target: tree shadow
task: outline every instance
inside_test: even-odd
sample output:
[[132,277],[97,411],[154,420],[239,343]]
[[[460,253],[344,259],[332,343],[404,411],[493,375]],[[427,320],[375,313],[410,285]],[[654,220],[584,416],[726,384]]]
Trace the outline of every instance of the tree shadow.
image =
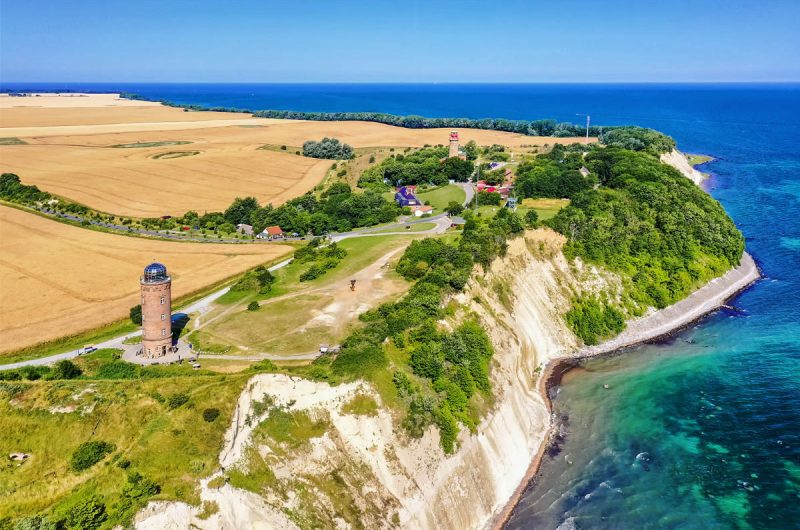
[[174,313],[171,318],[171,329],[173,337],[173,343],[177,342],[183,333],[190,320],[190,318],[187,314],[183,313]]

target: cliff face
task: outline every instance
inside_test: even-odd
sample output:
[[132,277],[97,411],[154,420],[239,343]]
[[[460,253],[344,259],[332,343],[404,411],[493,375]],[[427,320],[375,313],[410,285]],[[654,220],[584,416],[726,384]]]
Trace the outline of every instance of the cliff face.
[[[139,515],[137,528],[188,528],[190,524],[203,528],[220,528],[235,524],[237,528],[249,528],[281,521],[283,527],[316,522],[330,528],[352,526],[457,529],[486,527],[519,485],[548,432],[549,412],[537,388],[542,369],[549,360],[576,352],[579,342],[565,325],[562,317],[574,292],[615,288],[615,278],[589,267],[568,264],[561,252],[563,237],[548,230],[536,230],[512,241],[506,258],[496,260],[489,272],[476,274],[463,293],[456,297],[463,311],[477,314],[495,346],[491,375],[495,401],[474,435],[463,428],[455,455],[445,456],[438,444],[438,434],[432,426],[420,440],[406,438],[391,411],[381,407],[375,415],[346,414],[342,407],[358,395],[368,395],[378,401],[378,395],[365,384],[329,385],[276,374],[255,375],[239,400],[234,422],[227,434],[219,462],[225,469],[253,467],[252,451],[257,451],[275,475],[270,487],[255,494],[226,485],[216,489],[203,482],[201,499],[217,502],[218,512],[204,520],[197,517],[200,510],[180,503],[153,503]],[[255,404],[267,394],[293,411],[304,411],[327,422],[325,433],[293,451],[278,455],[251,434],[259,418],[255,417]]]
[[689,162],[688,158],[681,152],[674,148],[671,152],[663,154],[660,157],[661,161],[672,166],[679,171],[690,180],[699,186],[706,177],[703,173],[694,168]]

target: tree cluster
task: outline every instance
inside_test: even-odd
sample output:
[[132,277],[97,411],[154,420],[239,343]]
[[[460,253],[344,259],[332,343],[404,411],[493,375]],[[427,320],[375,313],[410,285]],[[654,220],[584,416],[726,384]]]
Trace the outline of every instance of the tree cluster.
[[22,204],[30,204],[47,201],[51,198],[50,194],[39,190],[37,186],[33,185],[25,185],[21,183],[20,179],[16,174],[10,173],[3,173],[0,177],[0,198],[7,201]]
[[674,139],[658,131],[652,129],[632,126],[626,126],[606,130],[599,137],[600,142],[608,146],[622,148],[634,151],[643,151],[656,156],[669,152],[674,149],[676,145]]
[[307,141],[303,144],[303,155],[307,157],[322,159],[330,159],[341,160],[353,158],[354,154],[352,147],[339,141],[338,139],[326,137],[319,141],[315,141],[311,140]]
[[[595,149],[586,156],[585,163],[602,185],[596,189],[588,189],[573,195],[571,203],[547,223],[569,238],[565,250],[569,258],[579,256],[586,261],[600,264],[631,279],[625,291],[627,303],[635,314],[649,307],[663,308],[683,298],[695,288],[739,263],[744,247],[744,238],[719,203],[672,167],[645,153],[614,147]],[[580,304],[584,307],[572,317],[573,329],[580,330],[592,327],[582,325],[582,313],[597,321],[598,308],[590,301]]]
[[518,166],[515,184],[515,194],[521,198],[570,198],[582,191],[590,189],[597,181],[591,174],[585,178],[579,170],[585,165],[580,147],[574,148],[557,145],[549,153],[536,156],[534,159],[525,161]]
[[386,189],[385,181],[393,186],[427,184],[436,185],[444,185],[450,181],[465,182],[469,180],[474,170],[474,164],[468,160],[463,160],[455,157],[447,158],[448,150],[443,147],[429,147],[406,155],[400,154],[394,155],[386,159],[376,166],[369,168],[363,173],[358,182],[358,186],[365,189]]

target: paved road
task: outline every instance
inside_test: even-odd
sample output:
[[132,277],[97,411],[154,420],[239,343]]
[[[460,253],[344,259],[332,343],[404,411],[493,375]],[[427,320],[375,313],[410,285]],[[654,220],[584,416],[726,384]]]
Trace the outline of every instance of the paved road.
[[[432,217],[417,219],[411,221],[341,233],[331,234],[330,239],[334,241],[339,241],[353,237],[363,237],[406,234],[418,235],[442,233],[450,227],[450,221],[446,214],[443,213]],[[29,366],[38,366],[49,365],[61,360],[74,358],[81,355],[83,349],[78,349],[56,355],[1,365],[0,370],[9,370]],[[318,351],[291,356],[272,354],[260,354],[252,356],[220,356],[215,358],[230,360],[312,360],[319,356]],[[203,314],[209,311],[212,303],[229,291],[231,287],[225,287],[177,311],[186,314],[198,313]],[[121,349],[123,340],[141,335],[141,331],[136,331],[93,345],[99,349],[109,348]],[[435,227],[428,230],[413,232],[406,229],[407,225],[435,222]],[[473,186],[468,183],[458,183],[466,193],[465,205],[468,205],[474,195]],[[270,271],[275,271],[291,263],[293,259],[289,258],[269,268]],[[81,221],[81,219],[67,214],[59,214],[49,211],[45,213],[58,215],[72,220]],[[92,224],[116,228],[128,228],[94,221]],[[241,240],[205,240],[201,241],[242,243]],[[153,231],[137,231],[143,233],[164,237],[164,234]],[[190,240],[192,239],[175,235],[175,238]],[[395,232],[385,232],[397,228]]]
[[[78,349],[63,353],[40,358],[27,360],[9,364],[0,365],[0,370],[9,370],[19,368],[26,366],[38,366],[49,365],[61,360],[74,358],[82,355],[82,349]],[[188,314],[197,312],[204,313],[210,309],[211,304],[230,290],[230,287],[225,287],[175,312]],[[95,348],[102,349],[108,348],[117,349],[122,349],[124,340],[141,335],[141,329],[106,341],[94,344]],[[287,265],[291,262],[291,258],[283,261],[269,268],[270,271],[275,271]]]

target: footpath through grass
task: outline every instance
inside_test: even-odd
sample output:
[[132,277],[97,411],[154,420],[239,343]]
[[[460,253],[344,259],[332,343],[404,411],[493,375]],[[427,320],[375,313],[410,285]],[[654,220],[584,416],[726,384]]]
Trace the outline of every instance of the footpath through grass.
[[[343,291],[348,293],[349,281],[392,250],[408,243],[413,236],[395,235],[345,239],[337,244],[348,253],[336,267],[320,277],[309,281],[301,282],[300,277],[311,265],[307,263],[295,262],[275,272],[276,280],[271,290],[263,295],[252,291],[231,291],[218,300],[218,307],[202,318],[210,324],[188,335],[191,341],[199,351],[223,354],[260,353],[307,353],[316,350],[322,342],[332,344],[343,337],[343,331],[350,323],[347,318],[342,319],[324,318],[325,309],[337,302],[337,295]],[[246,305],[255,300],[262,306],[254,311],[246,311]],[[394,280],[393,272],[386,272],[386,282]]]

